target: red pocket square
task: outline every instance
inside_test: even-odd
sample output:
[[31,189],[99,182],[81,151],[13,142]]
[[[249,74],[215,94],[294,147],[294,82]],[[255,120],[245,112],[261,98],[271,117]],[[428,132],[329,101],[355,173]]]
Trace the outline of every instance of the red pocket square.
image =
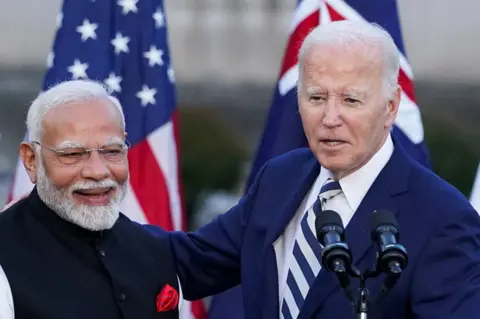
[[178,305],[179,301],[179,296],[177,290],[171,286],[167,284],[168,285],[165,285],[157,296],[156,301],[157,312],[161,312],[168,311],[175,309]]

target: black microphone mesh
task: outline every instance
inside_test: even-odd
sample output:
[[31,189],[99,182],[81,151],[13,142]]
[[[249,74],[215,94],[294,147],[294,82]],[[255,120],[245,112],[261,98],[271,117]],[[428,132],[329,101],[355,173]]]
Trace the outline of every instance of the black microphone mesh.
[[391,211],[385,210],[377,210],[372,214],[370,222],[370,228],[373,233],[375,231],[377,227],[384,225],[390,225],[395,227],[396,229],[398,225],[397,221],[394,215]]
[[322,228],[323,227],[327,225],[335,225],[339,226],[343,228],[343,224],[340,216],[337,212],[330,210],[320,211],[317,215],[316,213],[315,225],[316,229]]

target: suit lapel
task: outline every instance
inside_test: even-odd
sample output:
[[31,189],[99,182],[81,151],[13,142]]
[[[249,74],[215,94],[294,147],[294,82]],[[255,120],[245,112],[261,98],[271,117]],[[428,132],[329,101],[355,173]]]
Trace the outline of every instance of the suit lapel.
[[292,219],[303,200],[319,173],[320,166],[316,158],[312,154],[312,159],[304,164],[299,170],[292,170],[291,176],[286,176],[285,183],[292,185],[286,188],[293,192],[282,194],[278,194],[280,202],[283,198],[287,199],[282,207],[278,210],[278,214],[272,219],[272,224],[268,227],[263,248],[263,263],[261,269],[261,277],[264,282],[262,286],[264,290],[262,297],[266,301],[262,306],[262,319],[270,318],[274,319],[278,318],[279,307],[278,274],[274,246],[274,242],[281,236]]
[[272,248],[272,245],[283,233],[288,224],[295,214],[315,180],[318,176],[320,167],[315,157],[305,165],[294,177],[284,182],[291,185],[288,189],[293,191],[288,194],[279,194],[281,200],[281,195],[285,196],[285,205],[279,209],[276,219],[272,220],[272,225],[268,229],[266,237],[266,245]]
[[[354,263],[357,268],[370,248],[373,248],[373,244],[370,238],[370,216],[375,210],[384,209],[391,210],[394,214],[398,214],[398,210],[393,198],[394,196],[406,191],[406,189],[410,168],[403,152],[397,145],[395,148],[391,158],[370,188],[345,230],[345,239],[352,253]],[[322,269],[316,278],[308,294],[303,307],[298,318],[301,319],[311,318],[312,315],[337,288],[341,289],[335,274]],[[371,266],[373,266],[375,261],[371,260]],[[363,272],[365,269],[358,269]],[[351,281],[353,287],[354,280]]]

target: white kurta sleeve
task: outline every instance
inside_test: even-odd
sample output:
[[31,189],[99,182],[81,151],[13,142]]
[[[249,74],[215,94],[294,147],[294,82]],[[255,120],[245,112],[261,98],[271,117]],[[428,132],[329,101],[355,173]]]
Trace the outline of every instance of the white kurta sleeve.
[[0,319],[14,319],[14,311],[13,298],[10,286],[8,280],[4,271],[0,265]]

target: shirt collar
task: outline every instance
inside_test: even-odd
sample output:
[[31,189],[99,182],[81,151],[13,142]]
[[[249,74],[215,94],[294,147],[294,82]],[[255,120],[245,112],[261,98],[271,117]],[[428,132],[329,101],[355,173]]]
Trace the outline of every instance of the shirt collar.
[[[343,193],[351,209],[355,212],[360,204],[373,183],[390,158],[393,152],[394,146],[391,136],[389,135],[383,145],[365,165],[353,173],[339,180]],[[333,174],[325,168],[321,167],[319,178],[320,185],[323,185],[328,178],[333,178]]]

